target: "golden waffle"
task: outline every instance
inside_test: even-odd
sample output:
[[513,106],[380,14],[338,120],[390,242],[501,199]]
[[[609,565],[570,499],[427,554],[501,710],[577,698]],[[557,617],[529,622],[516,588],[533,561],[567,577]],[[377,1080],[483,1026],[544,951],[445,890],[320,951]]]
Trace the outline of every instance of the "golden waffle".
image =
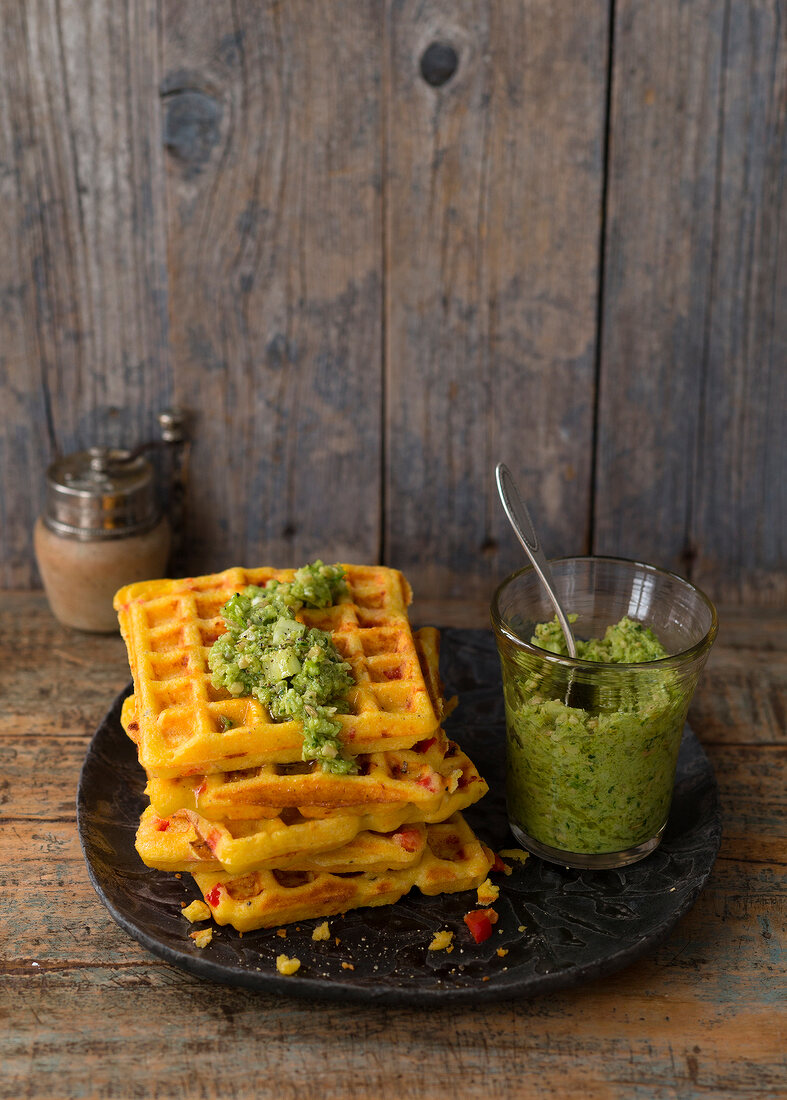
[[408,868],[383,872],[341,873],[322,871],[265,870],[231,877],[224,872],[199,872],[193,876],[217,923],[228,924],[243,932],[321,916],[332,916],[354,908],[394,903],[416,885],[425,895],[474,889],[486,878],[493,861],[493,853],[479,842],[459,813],[446,822],[427,826],[425,851],[419,862]]
[[[379,871],[409,866],[422,857],[425,841],[425,825],[421,823],[408,824],[396,829],[383,831],[356,828],[361,819],[345,815],[323,820],[235,822],[232,827],[209,822],[188,811],[181,811],[163,820],[149,806],[142,815],[135,846],[145,865],[167,871],[220,871],[238,874],[267,868],[347,872],[356,871]],[[254,861],[252,853],[264,846],[267,859]]]
[[440,636],[439,629],[432,627],[422,627],[413,633],[416,649],[425,683],[434,709],[440,724],[455,709],[458,697],[454,696],[449,702],[444,699],[444,690],[439,671]]
[[361,832],[388,833],[410,824],[440,822],[471,805],[486,792],[486,784],[481,780],[441,797],[434,807],[409,803],[366,807],[357,812],[340,809],[324,810],[317,808],[261,810],[257,818],[212,821],[190,810],[178,809],[170,816],[160,816],[152,806],[143,813],[137,837],[137,851],[148,866],[164,870],[224,869],[236,874],[268,867],[292,866],[281,862],[293,853],[308,855],[345,845]]
[[145,788],[151,803],[160,816],[167,817],[179,809],[192,809],[210,821],[259,817],[258,807],[296,807],[304,811],[311,807],[351,807],[361,814],[370,806],[417,804],[425,815],[438,806],[446,796],[458,791],[471,793],[469,804],[479,799],[488,789],[472,762],[456,744],[447,740],[441,730],[434,735],[421,745],[434,741],[422,752],[411,750],[364,755],[357,758],[361,774],[346,776],[323,773],[318,762],[289,765],[262,765],[256,768],[184,779],[151,779]]
[[[448,716],[455,708],[457,701],[456,696],[447,702],[444,698],[443,687],[439,674],[439,630],[431,627],[423,627],[413,633],[416,650],[424,679],[435,713],[442,718]],[[139,732],[140,726],[137,713],[136,697],[133,693],[124,700],[121,711],[121,725],[127,735],[135,744],[139,744]],[[279,762],[271,758],[272,763]]]
[[[193,578],[139,582],[119,590],[114,600],[135,686],[138,730],[129,730],[138,746],[140,763],[151,776],[169,777],[246,768],[270,762],[288,763],[301,759],[302,723],[294,721],[273,722],[267,709],[252,697],[232,697],[223,689],[213,688],[207,659],[211,645],[226,629],[220,610],[229,596],[251,584],[263,586],[270,580],[292,581],[295,570],[233,568],[217,574]],[[388,568],[345,565],[347,590],[335,606],[317,610],[303,608],[296,617],[306,624],[329,632],[339,653],[350,664],[355,683],[348,693],[350,713],[335,716],[341,726],[340,739],[350,755],[409,747],[433,732],[439,723],[424,676],[406,610],[412,592],[400,572]]]

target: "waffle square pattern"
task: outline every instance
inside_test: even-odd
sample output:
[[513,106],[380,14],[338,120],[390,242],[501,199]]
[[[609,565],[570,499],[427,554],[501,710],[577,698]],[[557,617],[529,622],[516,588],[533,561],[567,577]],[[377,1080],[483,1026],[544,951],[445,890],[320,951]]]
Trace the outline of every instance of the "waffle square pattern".
[[[303,733],[299,721],[273,721],[266,707],[250,696],[235,697],[212,685],[208,659],[210,647],[226,629],[220,610],[229,597],[249,585],[264,587],[269,580],[292,581],[295,570],[233,568],[217,574],[183,579],[140,582],[121,589],[114,598],[121,631],[127,647],[135,690],[138,729],[129,731],[137,742],[140,761],[150,776],[166,777],[244,769],[267,763],[293,763],[301,760]],[[399,571],[383,567],[345,565],[346,590],[335,605],[320,609],[303,608],[296,617],[306,625],[328,632],[342,658],[350,664],[354,685],[348,693],[349,713],[336,715],[342,744],[348,755],[408,748],[434,732],[439,723],[418,655],[406,610],[412,591]]]
[[208,659],[212,645],[227,629],[221,610],[232,595],[252,585],[294,580],[295,570],[232,569],[205,577],[143,582],[119,590],[115,602],[134,680],[134,694],[125,701],[120,719],[147,774],[148,807],[142,813],[135,847],[146,866],[178,874],[191,873],[204,902],[196,901],[201,917],[246,932],[295,921],[337,915],[355,907],[391,904],[415,887],[427,895],[473,889],[486,878],[495,857],[475,836],[460,813],[484,796],[488,786],[466,754],[441,728],[452,707],[445,701],[439,674],[439,633],[431,627],[412,632],[407,613],[411,590],[401,573],[388,568],[346,565],[344,589],[331,607],[298,609],[298,621],[326,632],[351,671],[348,714],[336,714],[342,753],[353,765],[346,773],[303,758],[304,724],[290,719],[276,721],[254,696],[232,696],[227,689],[214,687]]
[[426,840],[421,857],[408,865],[364,871],[313,868],[309,871],[281,870],[264,870],[243,875],[229,876],[220,872],[203,871],[193,874],[217,924],[231,924],[241,932],[284,924],[318,915],[331,916],[357,907],[392,904],[416,886],[423,894],[432,895],[475,889],[485,878],[493,862],[492,854],[478,839],[458,813],[447,822],[426,826]]

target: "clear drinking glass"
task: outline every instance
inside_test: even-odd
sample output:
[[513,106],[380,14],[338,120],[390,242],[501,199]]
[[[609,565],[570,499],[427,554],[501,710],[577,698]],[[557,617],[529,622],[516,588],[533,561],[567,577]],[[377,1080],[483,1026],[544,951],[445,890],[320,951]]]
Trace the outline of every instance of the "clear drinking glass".
[[644,857],[658,846],[667,821],[680,742],[691,697],[718,629],[714,605],[700,590],[679,576],[646,564],[616,558],[577,557],[550,562],[557,593],[566,612],[578,615],[572,626],[577,638],[602,638],[608,626],[626,616],[651,628],[670,656],[641,664],[609,664],[554,655],[530,642],[536,625],[553,620],[554,610],[534,569],[530,565],[507,578],[493,596],[491,614],[501,661],[507,726],[507,807],[512,831],[522,846],[545,859],[571,867],[602,869],[625,866]]

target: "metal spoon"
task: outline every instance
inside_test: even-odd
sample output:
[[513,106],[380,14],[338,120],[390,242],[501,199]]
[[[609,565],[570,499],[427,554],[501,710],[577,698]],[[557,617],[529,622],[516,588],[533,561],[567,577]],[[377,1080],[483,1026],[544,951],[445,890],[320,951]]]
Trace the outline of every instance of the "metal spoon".
[[570,658],[576,658],[577,654],[576,645],[568,619],[557,595],[548,561],[542,549],[529,513],[518,491],[512,475],[505,464],[499,463],[496,468],[496,482],[501,501],[507,516],[516,534],[537,572],[547,592],[564,635]]

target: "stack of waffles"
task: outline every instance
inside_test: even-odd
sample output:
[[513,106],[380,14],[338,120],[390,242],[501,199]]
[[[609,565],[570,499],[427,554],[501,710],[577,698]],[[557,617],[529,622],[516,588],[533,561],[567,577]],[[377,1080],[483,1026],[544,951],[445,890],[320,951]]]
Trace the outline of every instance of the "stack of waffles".
[[426,895],[476,888],[486,877],[493,858],[460,815],[488,789],[467,755],[445,735],[441,725],[447,710],[438,676],[438,631],[412,631],[407,616],[411,588],[398,570],[346,565],[346,591],[331,608],[299,610],[297,619],[327,632],[353,674],[348,714],[336,715],[344,754],[356,758],[357,774],[328,774],[315,762],[303,762],[301,722],[275,721],[255,697],[237,697],[213,686],[207,660],[211,645],[226,629],[220,610],[233,593],[274,579],[292,581],[294,570],[235,569],[203,577],[137,583],[120,590],[114,600],[133,675],[134,694],[125,701],[121,721],[147,774],[149,805],[142,815],[136,843],[141,858],[149,867],[192,874],[216,921],[244,931],[396,901],[415,885]]

